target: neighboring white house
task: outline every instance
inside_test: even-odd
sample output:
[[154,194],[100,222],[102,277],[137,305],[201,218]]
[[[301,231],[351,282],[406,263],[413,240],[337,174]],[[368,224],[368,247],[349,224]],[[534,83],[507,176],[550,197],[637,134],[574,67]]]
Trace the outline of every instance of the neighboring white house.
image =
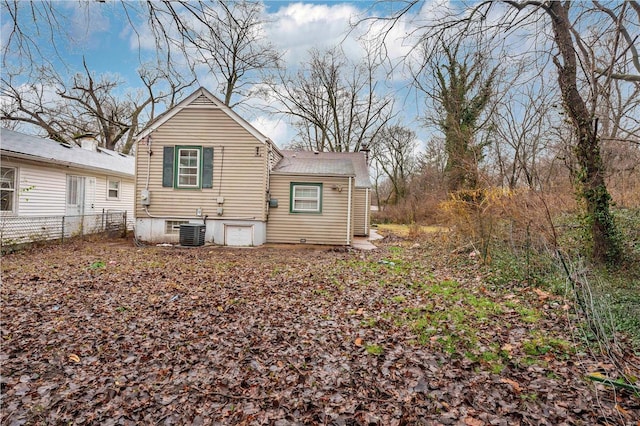
[[[134,157],[97,147],[95,140],[91,138],[81,139],[82,147],[74,146],[5,129],[0,129],[0,164],[1,206],[3,241],[16,237],[8,232],[14,223],[25,223],[26,218],[32,218],[32,223],[45,217],[66,217],[99,214],[111,211],[126,211],[128,219],[132,224],[134,203],[134,181],[135,161]],[[55,232],[48,229],[48,225],[41,225],[39,229],[30,229],[31,234],[53,232],[52,238],[56,238]],[[66,233],[70,235],[74,234],[74,229],[67,229]],[[67,226],[82,226],[81,223]]]

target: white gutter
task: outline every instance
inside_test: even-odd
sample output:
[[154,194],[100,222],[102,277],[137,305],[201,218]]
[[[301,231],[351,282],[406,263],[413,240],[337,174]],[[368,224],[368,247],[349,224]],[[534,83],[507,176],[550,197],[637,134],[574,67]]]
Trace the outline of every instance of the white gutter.
[[347,223],[347,245],[351,245],[351,224],[352,196],[352,177],[349,177],[348,184],[348,200]]

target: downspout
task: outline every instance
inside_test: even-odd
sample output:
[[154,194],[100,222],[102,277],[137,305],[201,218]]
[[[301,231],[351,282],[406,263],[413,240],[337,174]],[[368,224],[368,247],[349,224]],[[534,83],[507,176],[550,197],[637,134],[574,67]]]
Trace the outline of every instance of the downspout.
[[347,222],[347,245],[351,245],[351,223],[352,217],[351,219],[352,209],[352,178],[351,175],[348,179],[348,199]]
[[150,135],[148,136],[147,137],[147,143],[148,147],[147,152],[147,173],[145,185],[145,189],[149,191],[150,179],[150,162],[152,153],[151,149],[152,141],[151,135]]
[[369,229],[368,231],[369,223],[369,216],[370,212],[369,199],[369,193],[370,189],[366,187],[365,192],[365,224],[364,229],[365,231],[365,235],[369,235]]
[[273,152],[272,147],[270,140],[268,140],[266,144],[267,148],[268,148],[266,158],[266,190],[265,197],[264,220],[268,222],[269,210],[269,201],[271,196],[270,191],[270,180],[271,164],[273,156]]

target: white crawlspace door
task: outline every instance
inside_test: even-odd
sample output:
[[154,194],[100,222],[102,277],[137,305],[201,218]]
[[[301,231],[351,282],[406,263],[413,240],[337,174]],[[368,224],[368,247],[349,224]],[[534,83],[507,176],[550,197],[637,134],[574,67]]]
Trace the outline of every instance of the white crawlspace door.
[[225,245],[230,246],[253,246],[253,226],[231,225],[225,225]]

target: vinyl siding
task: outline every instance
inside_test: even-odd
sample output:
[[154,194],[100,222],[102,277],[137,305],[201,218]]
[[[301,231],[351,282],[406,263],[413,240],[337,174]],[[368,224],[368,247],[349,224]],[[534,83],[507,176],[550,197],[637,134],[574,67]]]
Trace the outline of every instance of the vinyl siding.
[[16,213],[20,216],[61,216],[66,214],[66,176],[69,170],[60,168],[45,167],[27,164],[5,164],[3,161],[3,165],[17,166],[20,192]]
[[354,235],[359,236],[364,236],[368,235],[369,209],[367,199],[367,193],[368,189],[364,188],[357,188],[354,193],[353,213],[354,221]]
[[[238,123],[219,109],[213,106],[193,104],[184,108],[151,134],[152,143],[151,147],[152,155],[148,157],[148,147],[139,142],[137,147],[136,168],[136,217],[141,218],[149,217],[140,203],[140,192],[149,180],[150,199],[149,214],[158,217],[196,217],[196,209],[202,209],[202,216],[207,215],[211,218],[217,218],[217,196],[224,197],[224,214],[219,218],[266,220],[267,155],[264,143],[257,139]],[[213,147],[213,188],[205,189],[176,189],[162,186],[163,158],[163,147],[179,145]],[[256,147],[260,147],[261,155],[256,157]],[[149,160],[150,168],[146,167]]]
[[[134,221],[133,212],[134,214],[134,177],[128,178],[102,175],[96,177],[96,182],[95,213],[101,213],[103,209],[106,210],[114,210],[127,211],[127,222],[131,225]],[[120,194],[118,200],[111,199],[107,199],[107,187],[109,178],[110,179],[120,180]]]
[[[269,215],[267,225],[267,242],[274,243],[300,243],[303,238],[307,244],[347,245],[348,177],[317,177],[306,175],[296,176],[271,174],[271,197],[278,200],[278,208],[269,208]],[[322,183],[322,210],[321,214],[290,213],[290,182]],[[332,185],[341,185],[343,188],[342,193],[332,189]]]
[[72,175],[96,178],[95,199],[94,213],[101,213],[102,209],[109,210],[126,210],[130,221],[133,217],[133,206],[134,184],[133,175],[129,178],[112,176],[121,181],[121,194],[119,200],[106,200],[107,175],[93,173],[89,170],[71,168],[53,165],[45,166],[36,164],[29,161],[12,160],[3,158],[3,166],[17,168],[19,195],[17,202],[16,215],[21,216],[61,216],[66,214],[66,185],[67,175]]

